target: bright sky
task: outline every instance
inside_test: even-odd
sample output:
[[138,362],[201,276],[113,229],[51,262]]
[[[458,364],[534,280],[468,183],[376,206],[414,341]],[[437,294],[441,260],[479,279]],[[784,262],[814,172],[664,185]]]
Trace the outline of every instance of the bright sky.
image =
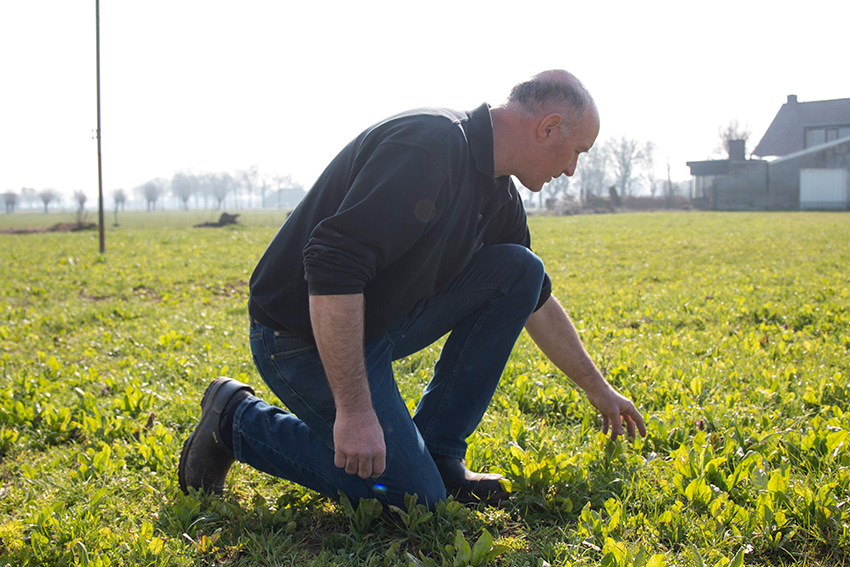
[[[521,2],[460,0],[390,1],[230,0],[103,0],[100,6],[104,190],[131,189],[154,177],[169,177],[178,170],[229,171],[255,166],[288,175],[308,187],[338,150],[368,125],[399,110],[426,105],[471,109],[482,102],[502,103],[512,85],[544,69],[565,68],[576,74],[595,96],[602,120],[601,140],[617,134],[657,144],[656,163],[663,169],[669,159],[675,181],[689,178],[684,161],[706,159],[718,143],[718,129],[735,119],[751,128],[750,151],[790,93],[804,101],[850,97],[850,79],[846,73],[848,4],[842,0],[794,2],[723,0],[708,2],[526,0]],[[97,191],[95,44],[95,0],[0,0],[0,191],[53,188],[67,195],[80,188],[93,197]]]

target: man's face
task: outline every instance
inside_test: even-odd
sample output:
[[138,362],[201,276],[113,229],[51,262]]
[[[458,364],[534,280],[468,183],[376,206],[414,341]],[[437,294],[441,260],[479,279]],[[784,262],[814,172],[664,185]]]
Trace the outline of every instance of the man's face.
[[588,151],[594,143],[599,131],[599,121],[595,111],[591,109],[585,113],[581,121],[565,132],[558,128],[552,135],[552,139],[547,139],[540,143],[538,148],[537,157],[529,169],[527,179],[519,179],[525,186],[535,192],[540,191],[544,185],[552,179],[564,174],[571,177],[576,170],[579,155]]

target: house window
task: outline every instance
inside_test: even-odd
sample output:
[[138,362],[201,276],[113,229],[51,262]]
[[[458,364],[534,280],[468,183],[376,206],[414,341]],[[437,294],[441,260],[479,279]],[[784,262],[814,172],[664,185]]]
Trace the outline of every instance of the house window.
[[714,180],[714,176],[696,176],[693,178],[692,193],[692,199],[701,199],[708,198],[710,195]]
[[806,148],[811,147],[817,145],[822,144],[826,142],[826,131],[823,127],[818,129],[808,129],[806,135]]
[[843,138],[850,137],[850,126],[833,126],[821,128],[811,128],[806,130],[806,148]]

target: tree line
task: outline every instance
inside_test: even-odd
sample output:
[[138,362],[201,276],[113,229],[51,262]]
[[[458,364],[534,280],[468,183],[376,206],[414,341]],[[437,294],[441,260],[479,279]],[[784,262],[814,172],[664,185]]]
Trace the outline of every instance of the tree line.
[[[170,196],[176,206],[184,210],[206,208],[220,209],[228,203],[235,208],[281,208],[294,206],[304,194],[304,188],[294,181],[291,174],[282,175],[275,172],[264,172],[254,165],[246,169],[233,172],[203,172],[181,171],[168,178],[159,177],[151,179],[131,189],[117,188],[109,192],[104,198],[111,199],[116,213],[124,209],[135,194],[148,212],[164,207],[164,201]],[[64,197],[60,191],[52,188],[37,189],[24,187],[19,192],[8,190],[2,194],[7,214],[23,207],[32,208],[39,207],[46,213],[60,205]],[[77,211],[84,211],[88,197],[85,191],[77,189],[70,196],[72,204]]]

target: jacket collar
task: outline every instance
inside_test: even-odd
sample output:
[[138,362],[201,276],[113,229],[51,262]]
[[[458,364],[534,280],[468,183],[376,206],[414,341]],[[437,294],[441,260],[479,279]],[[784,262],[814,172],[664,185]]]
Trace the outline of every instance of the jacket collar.
[[510,195],[512,183],[511,176],[505,176],[495,179],[494,143],[492,119],[489,104],[484,103],[469,113],[469,129],[468,133],[471,151],[475,160],[477,170],[493,183],[492,190],[501,189],[506,195]]
[[469,113],[469,139],[471,151],[476,162],[476,169],[490,179],[494,179],[495,172],[494,155],[493,129],[489,103],[484,103]]

